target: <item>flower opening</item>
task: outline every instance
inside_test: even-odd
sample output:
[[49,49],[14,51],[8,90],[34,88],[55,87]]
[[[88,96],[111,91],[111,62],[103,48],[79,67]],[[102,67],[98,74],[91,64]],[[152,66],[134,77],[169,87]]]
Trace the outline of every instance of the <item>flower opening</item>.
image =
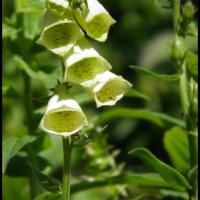
[[49,133],[51,133],[64,136],[69,136],[73,134],[78,132],[86,126],[88,125],[87,119],[86,118],[83,112],[78,104],[75,100],[71,99],[59,99],[59,95],[54,95],[50,100],[48,104],[46,112],[40,124],[40,127],[45,131]]
[[82,27],[87,33],[90,37],[99,41],[104,42],[107,38],[108,33],[111,25],[113,25],[116,21],[112,18],[104,7],[96,0],[86,0],[86,2],[83,2],[78,6],[75,5],[74,12],[76,18]]
[[66,68],[64,80],[72,82],[77,84],[81,84],[84,82],[94,78],[96,75],[104,72],[110,69],[111,69],[111,65],[91,47],[87,41],[84,38],[74,46],[72,51],[71,51],[70,55],[67,55],[67,57],[64,62]]
[[122,77],[120,76],[118,76],[111,72],[107,71],[99,75],[97,75],[95,79],[87,82],[85,84],[86,89],[90,92],[89,93],[93,95],[95,99],[97,106],[97,107],[106,106],[110,106],[115,105],[117,101],[121,99],[124,95],[132,86],[129,82]]

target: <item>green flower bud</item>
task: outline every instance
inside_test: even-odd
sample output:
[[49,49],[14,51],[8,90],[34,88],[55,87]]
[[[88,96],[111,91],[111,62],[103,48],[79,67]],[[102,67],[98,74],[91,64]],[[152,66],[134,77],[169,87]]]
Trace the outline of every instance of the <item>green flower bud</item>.
[[110,69],[111,69],[111,65],[101,56],[98,53],[95,49],[93,49],[85,38],[82,38],[81,40],[77,42],[77,43],[69,53],[64,60],[65,66],[65,70],[64,81],[68,81],[77,84],[81,84],[88,80],[93,79],[96,75],[104,72]]
[[72,0],[74,12],[75,17],[81,26],[86,32],[89,36],[98,41],[103,42],[107,39],[107,36],[111,25],[112,25],[116,22],[109,14],[101,4],[96,0],[82,0],[76,1],[78,0]]
[[195,12],[195,8],[194,5],[191,3],[193,2],[186,2],[184,6],[183,7],[183,16],[189,19],[193,18],[194,15],[196,11]]
[[76,133],[80,131],[86,126],[88,125],[87,119],[79,105],[76,101],[70,98],[62,98],[61,99],[59,95],[54,95],[49,101],[46,111],[42,119],[40,124],[40,128],[49,133],[50,133],[63,136],[69,136]]
[[45,26],[42,32],[40,37],[37,42],[39,44],[45,47],[54,53],[60,56],[63,56],[68,53],[69,50],[73,47],[74,43],[82,37],[84,36],[84,34],[73,19],[74,18],[68,14],[70,13],[65,13],[64,15],[60,16],[56,15],[50,11],[47,11],[44,16],[44,24]]
[[171,56],[173,59],[180,60],[184,57],[186,50],[186,48],[184,46],[183,39],[182,39],[179,37],[177,35],[171,46]]
[[46,8],[56,13],[56,14],[60,15],[64,14],[67,9],[69,9],[69,5],[68,1],[64,0],[46,0]]
[[91,80],[88,81],[84,83],[84,86],[89,93],[90,94],[93,96],[94,96],[96,103],[97,107],[106,106],[111,106],[115,105],[117,101],[121,99],[124,95],[132,86],[132,84],[130,83],[122,77],[115,74],[109,71],[107,71],[103,73],[96,76],[95,79]]

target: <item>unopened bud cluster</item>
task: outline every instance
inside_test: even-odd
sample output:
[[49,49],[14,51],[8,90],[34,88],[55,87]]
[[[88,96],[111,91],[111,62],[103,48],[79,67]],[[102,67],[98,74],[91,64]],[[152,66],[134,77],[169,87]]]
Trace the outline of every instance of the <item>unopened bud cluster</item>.
[[[65,69],[63,80],[63,82],[67,82],[80,85],[82,87],[93,97],[96,103],[97,107],[115,105],[116,102],[121,99],[127,90],[131,88],[132,85],[122,77],[115,74],[109,71],[112,68],[109,62],[102,57],[90,44],[88,40],[84,37],[85,33],[90,37],[100,42],[104,42],[107,38],[110,27],[115,21],[101,4],[96,0],[72,0],[69,2],[65,0],[47,0],[43,23],[44,27],[38,40],[38,44],[42,45],[55,54],[61,57],[63,61]],[[56,93],[50,100],[47,107],[46,112],[41,122],[40,127],[47,132],[57,134],[64,136],[68,136],[80,131],[83,128],[88,125],[86,117],[77,102],[71,97],[67,93],[64,88],[55,89]]]

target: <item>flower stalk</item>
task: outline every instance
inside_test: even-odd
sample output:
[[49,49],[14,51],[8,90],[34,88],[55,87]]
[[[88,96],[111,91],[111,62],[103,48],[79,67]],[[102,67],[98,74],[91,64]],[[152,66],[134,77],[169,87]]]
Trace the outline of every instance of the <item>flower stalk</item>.
[[72,150],[71,137],[62,137],[63,147],[64,162],[63,173],[63,200],[70,200],[70,187],[71,171],[71,156]]

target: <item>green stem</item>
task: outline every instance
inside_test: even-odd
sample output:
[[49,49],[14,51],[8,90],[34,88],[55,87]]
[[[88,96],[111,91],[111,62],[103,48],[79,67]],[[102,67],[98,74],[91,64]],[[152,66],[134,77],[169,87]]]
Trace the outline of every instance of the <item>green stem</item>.
[[179,83],[180,96],[183,110],[185,119],[186,119],[186,118],[188,111],[188,94],[187,83],[187,79],[186,68],[185,63],[184,61],[181,67],[182,71],[180,76]]
[[71,171],[71,155],[72,151],[71,138],[69,137],[64,137],[62,138],[63,142],[63,150],[64,160],[63,177],[63,200],[70,200],[70,187]]
[[[189,88],[188,86],[191,81],[192,80],[188,80],[188,75],[187,73],[185,61],[179,58],[176,59],[176,63],[177,67],[181,70],[179,84],[180,95],[182,106],[182,107],[184,113],[185,123],[188,134],[189,155],[190,157],[190,166],[192,170],[196,165],[197,163],[197,140],[195,134],[194,135],[196,125],[195,122],[195,116],[191,114],[193,109],[194,99],[193,97],[192,99],[189,93]],[[176,34],[179,35],[180,27],[180,19],[181,15],[180,10],[180,0],[172,0],[173,2],[173,17],[174,29]],[[194,177],[194,179],[190,180],[192,187],[193,185],[193,189],[192,191],[188,191],[189,197],[192,200],[197,198],[196,193],[197,192],[196,187],[196,183],[197,177]]]
[[29,76],[23,71],[22,74],[23,72],[24,88],[24,100],[25,116],[25,121],[28,128],[28,134],[32,135],[33,133],[33,114],[32,97],[31,84],[31,80]]
[[[62,77],[64,80],[65,70],[65,66],[63,58],[61,58],[62,68]],[[63,80],[62,81],[63,83]]]
[[[28,128],[28,134],[32,135],[34,134],[33,127],[33,112],[32,97],[31,84],[31,80],[29,76],[23,70],[22,75],[23,73],[24,87],[24,99],[25,117],[25,121]],[[38,193],[38,184],[36,178],[33,173],[31,169],[29,169],[28,177],[29,179],[30,191],[31,199],[35,199],[34,198]],[[36,156],[32,150],[30,146],[28,146],[28,156],[31,162],[36,165],[37,164],[37,160]]]
[[179,25],[180,15],[180,0],[172,0],[173,2],[173,19],[174,29],[178,34],[179,29]]

